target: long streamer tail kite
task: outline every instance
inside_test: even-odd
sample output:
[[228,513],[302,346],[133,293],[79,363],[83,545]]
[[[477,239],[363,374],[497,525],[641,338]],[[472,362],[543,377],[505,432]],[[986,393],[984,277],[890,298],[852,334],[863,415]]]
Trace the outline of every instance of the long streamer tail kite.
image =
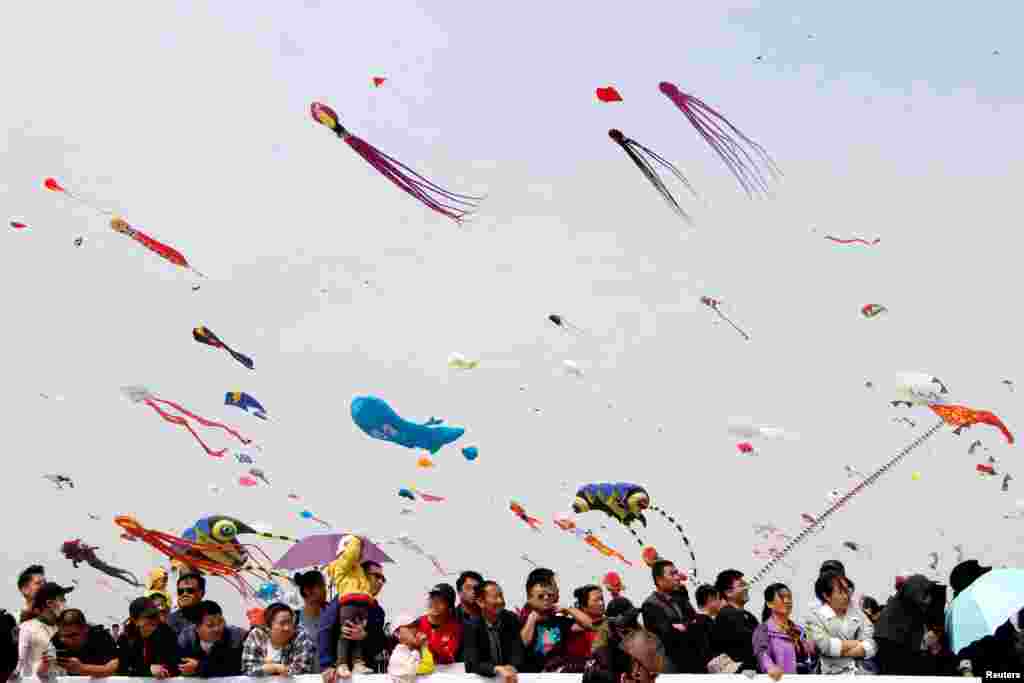
[[682,207],[660,177],[654,165],[658,165],[672,173],[691,193],[695,198],[700,199],[696,192],[682,172],[673,164],[645,146],[626,136],[619,129],[612,129],[607,133],[611,139],[623,149],[630,159],[641,171],[648,181],[665,200],[674,212],[690,225],[693,221],[691,217]]
[[209,329],[203,326],[200,326],[193,329],[193,337],[197,342],[205,344],[215,348],[221,348],[225,350],[237,361],[250,370],[254,370],[254,363],[252,359],[245,355],[232,349],[224,343]]
[[[203,426],[222,429],[244,444],[250,444],[251,440],[243,436],[230,427],[221,423],[209,420],[193,413],[177,404],[157,397],[144,387],[138,386],[128,386],[121,389],[122,393],[133,403],[143,403],[149,406],[165,421],[183,427],[189,431],[207,454],[213,457],[223,457],[227,450],[226,448],[215,452],[207,445],[193,428],[187,418],[191,418]],[[160,405],[165,405],[182,415],[176,415],[164,410]]]
[[111,216],[110,225],[111,229],[118,233],[129,237],[145,248],[173,264],[190,270],[200,277],[205,278],[205,275],[191,266],[181,252],[153,238],[132,226],[122,218],[114,215],[112,211],[99,207],[69,191],[65,188],[54,178],[47,178],[44,183],[44,187],[49,190],[61,193],[75,200],[99,214]]
[[726,165],[748,196],[752,197],[756,194],[769,195],[768,180],[765,173],[774,181],[782,176],[782,172],[764,148],[744,134],[717,111],[695,96],[683,92],[675,85],[669,82],[662,82],[659,86],[660,91],[669,98],[686,117],[690,123]]
[[418,173],[409,167],[349,132],[340,122],[340,118],[335,111],[325,104],[314,102],[311,106],[311,114],[314,120],[332,131],[373,167],[395,185],[431,209],[460,223],[477,208],[484,197],[457,194],[443,188]]

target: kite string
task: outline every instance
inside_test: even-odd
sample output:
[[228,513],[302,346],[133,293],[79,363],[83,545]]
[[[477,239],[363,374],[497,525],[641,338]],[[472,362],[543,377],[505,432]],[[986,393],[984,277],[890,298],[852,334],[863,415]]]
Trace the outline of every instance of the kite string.
[[827,509],[795,537],[787,543],[778,556],[770,561],[756,573],[749,585],[754,585],[764,578],[771,569],[799,544],[804,540],[832,514],[844,505],[856,495],[877,481],[881,475],[885,473],[923,444],[942,428],[945,424],[945,420],[940,420],[902,450],[893,458],[876,470]]

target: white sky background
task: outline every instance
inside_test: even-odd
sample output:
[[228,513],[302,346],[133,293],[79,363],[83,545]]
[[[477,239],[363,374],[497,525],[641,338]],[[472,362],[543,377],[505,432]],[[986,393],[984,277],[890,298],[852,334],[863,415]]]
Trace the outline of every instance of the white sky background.
[[[892,423],[886,387],[896,371],[938,374],[963,403],[995,412],[1021,431],[1019,394],[999,381],[1019,378],[1020,12],[1006,3],[937,8],[932,3],[671,3],[627,10],[623,3],[3,2],[0,58],[7,67],[0,123],[5,131],[0,207],[31,230],[3,234],[6,577],[33,561],[46,564],[50,577],[82,583],[72,602],[97,620],[126,614],[126,606],[56,552],[63,540],[81,537],[141,576],[159,561],[151,549],[119,541],[114,515],[135,514],[147,526],[177,532],[206,513],[266,522],[281,534],[303,535],[321,528],[300,519],[285,497],[294,490],[324,519],[380,538],[405,530],[454,570],[473,567],[503,583],[511,604],[522,603],[523,553],[557,570],[567,600],[573,587],[615,568],[624,574],[631,597],[640,601],[651,588],[632,537],[603,518],[582,516],[582,524],[638,562],[626,570],[549,525],[534,535],[506,507],[510,497],[546,521],[569,510],[575,486],[604,480],[645,483],[657,504],[679,515],[696,549],[702,579],[736,566],[753,575],[753,522],[800,530],[799,513],[824,510],[826,491],[853,484],[842,471],[847,462],[865,471],[888,459],[935,419],[916,410],[917,431]],[[861,496],[793,556],[798,572],[782,571],[802,607],[809,597],[819,562],[836,555],[845,561],[860,590],[884,599],[898,569],[924,569],[929,551],[942,551],[947,578],[954,542],[984,562],[1021,566],[1020,522],[1001,519],[1019,497],[1024,474],[996,430],[980,427],[959,438],[944,432]],[[657,86],[662,79],[704,99],[769,150],[787,175],[774,201],[751,202]],[[477,222],[461,229],[401,193],[314,121],[309,101],[323,100],[340,112],[344,125],[451,190],[489,195]],[[243,467],[207,457],[189,434],[122,400],[118,388],[135,383],[258,438],[273,489],[237,486]],[[380,395],[407,419],[445,418],[468,434],[437,455],[435,471],[415,467],[417,452],[369,439],[350,422],[349,403],[356,394]],[[613,126],[679,164],[709,203],[691,230],[676,218],[606,133]],[[211,279],[193,294],[188,276],[107,229],[105,221],[40,186],[51,175],[176,248]],[[399,550],[383,597],[389,611],[416,608],[437,579],[426,560]],[[801,434],[799,442],[764,442],[756,459],[737,456],[727,421],[740,415]],[[976,437],[1021,481],[979,480],[966,447]],[[203,323],[256,363],[251,374],[226,355],[193,342],[190,329]],[[401,518],[396,490],[409,484],[450,499]],[[747,344],[697,301],[702,294],[722,297],[753,339]],[[273,421],[264,423],[222,404],[226,391],[249,391],[267,407]],[[686,566],[675,534],[652,515],[647,540]],[[556,311],[592,333],[582,341],[557,332],[544,318]],[[483,359],[472,374],[451,374],[444,362],[452,350]],[[832,245],[823,234],[882,238],[877,248]],[[75,491],[58,492],[40,475],[60,470],[73,475]],[[594,101],[594,87],[615,84],[626,101],[608,106]],[[238,621],[242,607],[223,584],[210,590]],[[583,382],[563,376],[563,359],[574,359],[588,374]],[[872,546],[872,561],[839,548],[846,539]],[[858,309],[875,302],[891,313],[864,320]],[[213,446],[235,445],[214,429],[200,432]],[[477,445],[480,459],[468,464],[457,447]]]

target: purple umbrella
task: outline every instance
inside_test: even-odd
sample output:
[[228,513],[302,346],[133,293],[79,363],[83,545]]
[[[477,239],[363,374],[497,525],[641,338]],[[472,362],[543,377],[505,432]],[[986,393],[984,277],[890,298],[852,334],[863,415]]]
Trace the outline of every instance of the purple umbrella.
[[[326,565],[336,559],[338,553],[339,543],[345,534],[334,533],[313,535],[305,538],[290,548],[287,553],[274,564],[274,569],[297,570],[309,567]],[[381,548],[365,537],[360,537],[362,544],[362,554],[360,562],[371,561],[378,563],[390,563],[394,562]]]

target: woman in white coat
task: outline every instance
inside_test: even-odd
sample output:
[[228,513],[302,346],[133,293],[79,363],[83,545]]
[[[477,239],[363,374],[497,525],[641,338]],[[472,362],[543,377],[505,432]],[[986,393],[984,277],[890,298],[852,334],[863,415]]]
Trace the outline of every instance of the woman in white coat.
[[854,587],[853,582],[838,572],[826,571],[820,575],[815,584],[815,593],[822,603],[820,607],[813,611],[807,621],[808,638],[815,642],[821,665],[820,673],[825,675],[842,674],[871,675],[877,673],[872,664],[866,661],[876,654],[877,648],[874,638],[874,628],[871,622],[856,605],[850,605]]

